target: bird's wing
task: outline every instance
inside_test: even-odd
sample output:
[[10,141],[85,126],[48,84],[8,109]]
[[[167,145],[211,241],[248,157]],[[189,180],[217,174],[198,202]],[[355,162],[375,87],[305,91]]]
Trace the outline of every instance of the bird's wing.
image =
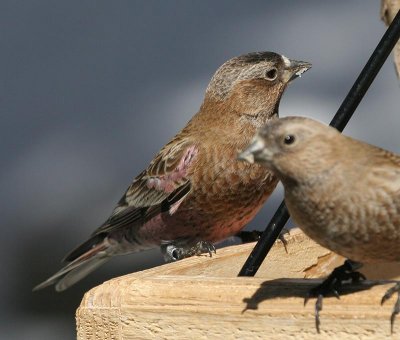
[[385,150],[382,150],[381,157],[375,160],[374,164],[370,172],[369,176],[371,179],[368,184],[371,189],[374,193],[375,197],[379,197],[378,201],[382,206],[382,207],[390,218],[390,222],[394,229],[390,231],[390,238],[400,240],[400,156]]
[[160,212],[168,211],[171,215],[174,213],[190,191],[191,185],[188,175],[188,171],[198,153],[198,149],[196,145],[186,140],[175,140],[165,146],[150,164],[148,168],[136,177],[123,196],[107,221],[95,231],[93,235],[112,231],[126,226],[139,221],[145,221]]
[[370,158],[372,163],[369,171],[367,175],[368,177],[368,184],[372,187],[379,187],[384,189],[387,193],[391,193],[391,195],[396,196],[396,195],[400,196],[400,156],[389,151],[378,148],[370,149],[371,153],[374,152],[374,157]]

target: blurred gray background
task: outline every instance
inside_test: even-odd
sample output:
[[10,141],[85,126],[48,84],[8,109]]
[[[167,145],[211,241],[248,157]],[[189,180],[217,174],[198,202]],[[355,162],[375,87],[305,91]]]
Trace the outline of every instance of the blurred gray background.
[[[251,51],[268,50],[282,53],[289,57],[313,62],[313,69],[290,86],[281,103],[281,115],[307,115],[328,123],[386,29],[379,19],[380,1],[72,1],[4,1],[0,2],[0,137],[0,186],[2,242],[1,248],[0,319],[1,339],[66,339],[75,337],[74,313],[85,291],[107,279],[162,263],[158,251],[115,259],[68,291],[57,295],[52,288],[31,294],[31,288],[60,268],[60,259],[105,220],[133,177],[146,166],[153,156],[190,118],[199,108],[208,82],[215,70],[228,58]],[[392,63],[388,60],[344,133],[400,153],[399,122],[399,86]],[[281,200],[282,192],[277,192],[256,219],[250,223],[250,228],[263,228]]]

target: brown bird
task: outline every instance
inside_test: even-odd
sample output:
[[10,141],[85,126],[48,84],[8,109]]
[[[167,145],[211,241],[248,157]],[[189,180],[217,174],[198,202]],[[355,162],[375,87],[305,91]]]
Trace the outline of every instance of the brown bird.
[[57,291],[64,290],[88,274],[113,256],[131,253],[160,246],[167,262],[208,251],[215,250],[212,244],[238,233],[255,215],[276,186],[278,180],[262,166],[252,166],[236,160],[237,152],[248,144],[259,127],[277,116],[281,96],[289,83],[311,67],[309,63],[292,60],[273,52],[255,52],[236,57],[223,64],[213,76],[207,88],[204,100],[199,111],[189,122],[155,157],[148,167],[136,177],[106,222],[96,230],[88,240],[66,256],[67,265],[47,280],[33,289],[38,290],[54,283]]
[[[239,157],[252,163],[256,162],[271,170],[282,182],[285,190],[285,201],[291,216],[297,225],[310,237],[323,246],[349,259],[344,265],[335,269],[325,282],[311,291],[311,295],[318,296],[316,307],[316,324],[319,332],[319,312],[322,308],[323,295],[333,293],[338,296],[337,290],[344,280],[358,280],[365,277],[354,270],[361,268],[362,263],[396,262],[400,260],[400,156],[390,152],[343,135],[333,128],[307,118],[297,117],[288,117],[272,121],[260,130],[249,147]],[[382,297],[382,303],[397,291],[398,297],[391,318],[392,332],[395,315],[400,312],[400,282]]]

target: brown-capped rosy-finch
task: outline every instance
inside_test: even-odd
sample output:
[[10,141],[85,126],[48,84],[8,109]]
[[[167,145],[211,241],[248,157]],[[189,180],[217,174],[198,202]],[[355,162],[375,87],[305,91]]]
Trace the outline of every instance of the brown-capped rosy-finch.
[[[356,271],[363,263],[400,262],[400,156],[390,152],[343,135],[333,128],[307,118],[297,117],[285,117],[266,124],[258,133],[251,144],[239,157],[248,161],[261,164],[272,171],[282,182],[285,190],[285,202],[294,221],[307,235],[325,247],[349,259],[344,265],[337,268],[322,284],[311,291],[311,296],[318,296],[316,308],[317,329],[319,330],[319,312],[322,308],[322,299],[324,294],[332,293],[338,296],[337,290],[344,280],[357,280],[364,277]],[[382,303],[395,293],[400,291],[400,282],[383,296]],[[392,332],[395,315],[400,312],[400,299],[399,294],[391,318]]]
[[66,256],[65,260],[70,263],[35,289],[39,289],[55,283],[56,290],[61,291],[72,285],[115,255],[122,255],[160,246],[166,260],[171,261],[202,252],[214,250],[212,243],[223,240],[239,232],[255,215],[276,186],[278,180],[266,168],[237,161],[237,152],[248,145],[258,128],[269,120],[277,117],[280,99],[287,85],[311,67],[309,63],[292,60],[273,52],[257,52],[243,55],[229,60],[218,69],[207,88],[204,100],[199,111],[189,122],[155,157],[148,167],[136,177],[106,222],[96,230],[88,240]]

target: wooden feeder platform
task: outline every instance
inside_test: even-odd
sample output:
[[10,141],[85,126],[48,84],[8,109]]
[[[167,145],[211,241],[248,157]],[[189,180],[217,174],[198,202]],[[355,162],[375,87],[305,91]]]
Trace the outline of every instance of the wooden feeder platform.
[[390,335],[390,316],[396,297],[392,297],[384,306],[379,305],[381,298],[387,289],[394,285],[383,280],[400,279],[400,264],[390,264],[367,266],[361,271],[370,279],[355,287],[346,287],[339,300],[334,297],[325,298],[321,315],[321,335],[316,332],[314,314],[315,299],[311,299],[305,307],[303,303],[308,290],[320,282],[335,267],[342,264],[344,259],[313,242],[300,231],[295,228],[287,238],[287,254],[282,243],[277,241],[255,277],[236,277],[255,243],[221,248],[212,258],[208,256],[198,256],[109,280],[86,293],[76,313],[78,340],[105,339],[305,339],[382,339],[391,338],[400,340],[400,315],[395,326],[395,333]]

